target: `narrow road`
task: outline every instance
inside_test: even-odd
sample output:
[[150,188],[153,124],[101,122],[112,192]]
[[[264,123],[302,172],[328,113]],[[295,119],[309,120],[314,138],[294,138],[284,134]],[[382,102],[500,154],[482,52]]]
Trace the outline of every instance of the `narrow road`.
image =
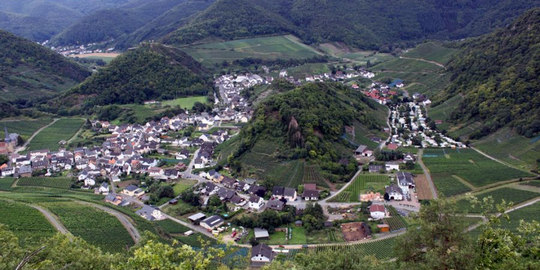
[[[540,198],[537,198],[530,201],[526,202],[525,202],[509,209],[506,211],[505,212],[506,214],[517,210],[531,205],[536,203],[540,201]],[[466,231],[469,232],[475,229],[488,222],[487,218],[486,217],[481,215],[476,215],[473,214],[469,215],[465,215],[468,217],[476,217],[481,218],[484,220],[483,221],[476,224],[474,224],[468,227]],[[500,214],[496,215],[498,216],[502,215]]]
[[82,201],[76,201],[77,203],[87,205],[99,209],[108,213],[116,217],[126,229],[135,242],[135,244],[139,242],[141,237],[140,234],[136,228],[133,224],[131,219],[124,214],[113,209],[108,207],[96,204],[86,202]]
[[392,136],[392,127],[389,120],[392,112],[391,108],[387,107],[388,111],[388,114],[386,120],[387,125],[390,131],[387,140],[381,142],[377,148],[381,150],[383,149],[386,143],[387,142],[391,140]]
[[45,217],[60,233],[65,234],[69,233],[69,232],[59,220],[51,213],[47,210],[39,206],[27,204],[29,206],[36,209],[42,213]]
[[438,197],[437,191],[434,184],[431,176],[429,172],[429,171],[425,165],[422,160],[422,156],[424,151],[424,149],[420,149],[418,152],[417,157],[417,161],[418,163],[421,167],[426,177],[428,183],[430,187],[430,189],[434,199],[437,199]]
[[61,119],[59,118],[54,118],[52,122],[47,125],[42,127],[32,134],[32,135],[22,146],[17,148],[15,152],[16,153],[18,153],[25,150],[28,145],[33,139],[34,137],[46,128],[52,125],[59,120]]

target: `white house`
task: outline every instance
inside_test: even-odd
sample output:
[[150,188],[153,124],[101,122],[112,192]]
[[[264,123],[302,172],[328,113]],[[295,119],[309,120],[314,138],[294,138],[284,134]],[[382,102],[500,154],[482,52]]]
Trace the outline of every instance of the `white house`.
[[370,212],[370,216],[374,219],[378,220],[384,218],[386,214],[386,210],[384,206],[385,205],[373,204],[369,207]]
[[94,179],[88,178],[84,180],[84,185],[87,186],[94,186],[96,183]]
[[104,195],[108,195],[109,191],[109,187],[107,183],[105,181],[99,188],[98,192]]
[[252,195],[249,199],[249,208],[253,209],[258,211],[259,210],[264,206],[264,202],[263,198],[260,197],[256,195]]
[[253,262],[257,262],[268,263],[272,261],[274,256],[273,249],[267,245],[265,244],[259,244],[259,245],[252,247],[251,254],[251,261]]
[[388,198],[389,200],[402,201],[403,199],[403,192],[401,188],[395,184],[393,184],[385,188],[385,191],[387,195],[388,193]]
[[386,171],[390,171],[388,172],[395,170],[395,171],[399,171],[400,170],[399,166],[400,164],[396,162],[387,162],[386,164],[385,162],[385,167]]

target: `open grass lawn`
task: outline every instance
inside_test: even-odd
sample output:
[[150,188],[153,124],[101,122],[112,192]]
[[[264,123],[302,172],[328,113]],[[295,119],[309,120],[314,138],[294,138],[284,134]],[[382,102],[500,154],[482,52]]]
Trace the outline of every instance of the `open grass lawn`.
[[458,51],[457,49],[447,48],[439,44],[432,42],[428,42],[419,45],[415,48],[411,50],[404,54],[405,57],[423,59],[440,63],[444,65],[447,64]]
[[362,194],[370,191],[377,192],[384,194],[384,187],[390,184],[390,180],[388,176],[384,175],[379,175],[359,174],[353,181],[349,186],[337,195],[328,201],[335,202],[360,202],[360,194]]
[[63,140],[67,141],[76,134],[76,133],[84,123],[84,119],[61,119],[57,121],[57,122],[43,130],[38,134],[34,138],[30,143],[27,150],[33,150],[48,149],[52,151],[56,151],[60,147],[59,142]]
[[199,181],[196,180],[182,179],[177,181],[176,181],[173,187],[174,193],[176,197],[184,191],[193,186]]
[[[494,200],[495,204],[501,203],[503,199],[507,203],[511,202],[516,205],[521,203],[535,198],[540,197],[540,193],[536,192],[517,189],[505,187],[505,188],[496,189],[491,191],[486,192],[475,195],[480,201],[487,197],[491,196]],[[467,211],[471,213],[480,213],[482,210],[477,207],[473,208],[470,203],[467,199],[462,199],[457,202],[459,210]]]
[[426,149],[422,159],[425,164],[428,168],[431,174],[438,191],[447,196],[451,196],[467,192],[472,189],[462,182],[458,179],[460,178],[475,187],[481,187],[503,181],[530,176],[528,173],[511,168],[492,160],[471,149]]
[[540,157],[540,136],[535,138],[526,138],[517,134],[508,128],[504,128],[486,137],[479,141],[473,143],[473,145],[482,151],[490,155],[503,161],[526,170],[530,170],[536,168],[537,166],[536,160]]
[[101,248],[103,251],[114,252],[123,252],[135,243],[127,231],[117,218],[93,207],[79,204],[75,202],[53,202],[51,203],[43,203],[42,205],[58,216],[66,228],[74,235],[80,237],[86,241]]
[[56,232],[56,230],[38,210],[21,203],[10,202],[5,200],[0,200],[0,206],[1,210],[0,215],[0,223],[9,226],[9,228],[19,239],[20,243],[24,246],[36,244],[41,239],[53,236]]
[[179,106],[183,108],[191,109],[196,102],[205,103],[207,103],[207,96],[195,96],[197,97],[192,97],[180,98],[172,100],[163,101],[161,106],[173,106],[171,107]]
[[299,227],[291,226],[288,228],[292,229],[292,237],[289,241],[284,237],[286,237],[285,232],[275,232],[274,234],[270,235],[270,239],[269,240],[265,240],[261,241],[264,242],[270,245],[287,245],[285,244],[294,245],[300,245],[308,243],[306,233],[304,227]]
[[57,177],[53,178],[49,177],[32,177],[28,178],[20,178],[17,183],[17,186],[27,186],[42,187],[46,187],[64,189],[69,189],[71,186],[72,181],[71,178],[67,178]]
[[293,36],[282,36],[255,38],[204,44],[182,48],[185,52],[189,54],[198,61],[206,65],[211,65],[225,61],[232,61],[245,58],[257,58],[265,60],[288,59],[303,59],[313,57],[320,54],[316,50],[306,45],[301,43],[298,39]]
[[8,177],[6,178],[0,178],[0,190],[3,191],[8,191],[12,190],[12,185],[15,180],[14,178]]
[[40,119],[36,120],[32,120],[10,121],[0,121],[0,125],[3,136],[4,124],[7,128],[9,133],[16,133],[20,135],[23,139],[27,139],[35,132],[40,128],[48,124],[53,120],[50,119]]

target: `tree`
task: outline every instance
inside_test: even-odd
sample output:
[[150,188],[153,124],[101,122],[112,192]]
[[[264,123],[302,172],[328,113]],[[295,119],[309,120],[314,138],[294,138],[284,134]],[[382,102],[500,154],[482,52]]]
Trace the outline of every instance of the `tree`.
[[474,249],[473,243],[467,234],[464,233],[464,226],[459,220],[463,215],[456,212],[457,208],[455,200],[451,200],[442,198],[444,199],[433,200],[427,205],[423,206],[418,215],[414,217],[418,223],[418,229],[412,229],[398,239],[395,251],[398,258],[398,264],[405,269],[473,269]]

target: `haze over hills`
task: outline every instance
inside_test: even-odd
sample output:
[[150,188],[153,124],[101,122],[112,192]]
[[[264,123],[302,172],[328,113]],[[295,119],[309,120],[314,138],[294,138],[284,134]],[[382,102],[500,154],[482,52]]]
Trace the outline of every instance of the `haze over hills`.
[[494,132],[503,127],[509,126],[515,129],[517,133],[530,138],[537,135],[540,130],[540,82],[537,77],[540,72],[540,8],[529,11],[507,27],[476,39],[461,44],[460,53],[452,58],[448,70],[452,74],[451,83],[444,93],[444,100],[457,95],[464,95],[464,99],[450,117],[456,124],[465,126],[469,123],[478,122],[482,123],[479,129],[470,135],[473,139],[480,138]]
[[156,44],[152,44],[131,50],[115,59],[107,66],[70,91],[65,97],[60,97],[64,105],[78,105],[79,96],[85,100],[86,108],[96,105],[139,103],[148,100],[160,98],[168,99],[192,95],[205,95],[209,91],[204,78],[206,70],[188,55],[180,50]]
[[0,91],[2,91],[0,98],[1,101],[13,100],[21,98],[25,99],[56,95],[74,86],[84,80],[91,73],[74,62],[46,48],[28,40],[15,36],[7,32],[0,30]]

